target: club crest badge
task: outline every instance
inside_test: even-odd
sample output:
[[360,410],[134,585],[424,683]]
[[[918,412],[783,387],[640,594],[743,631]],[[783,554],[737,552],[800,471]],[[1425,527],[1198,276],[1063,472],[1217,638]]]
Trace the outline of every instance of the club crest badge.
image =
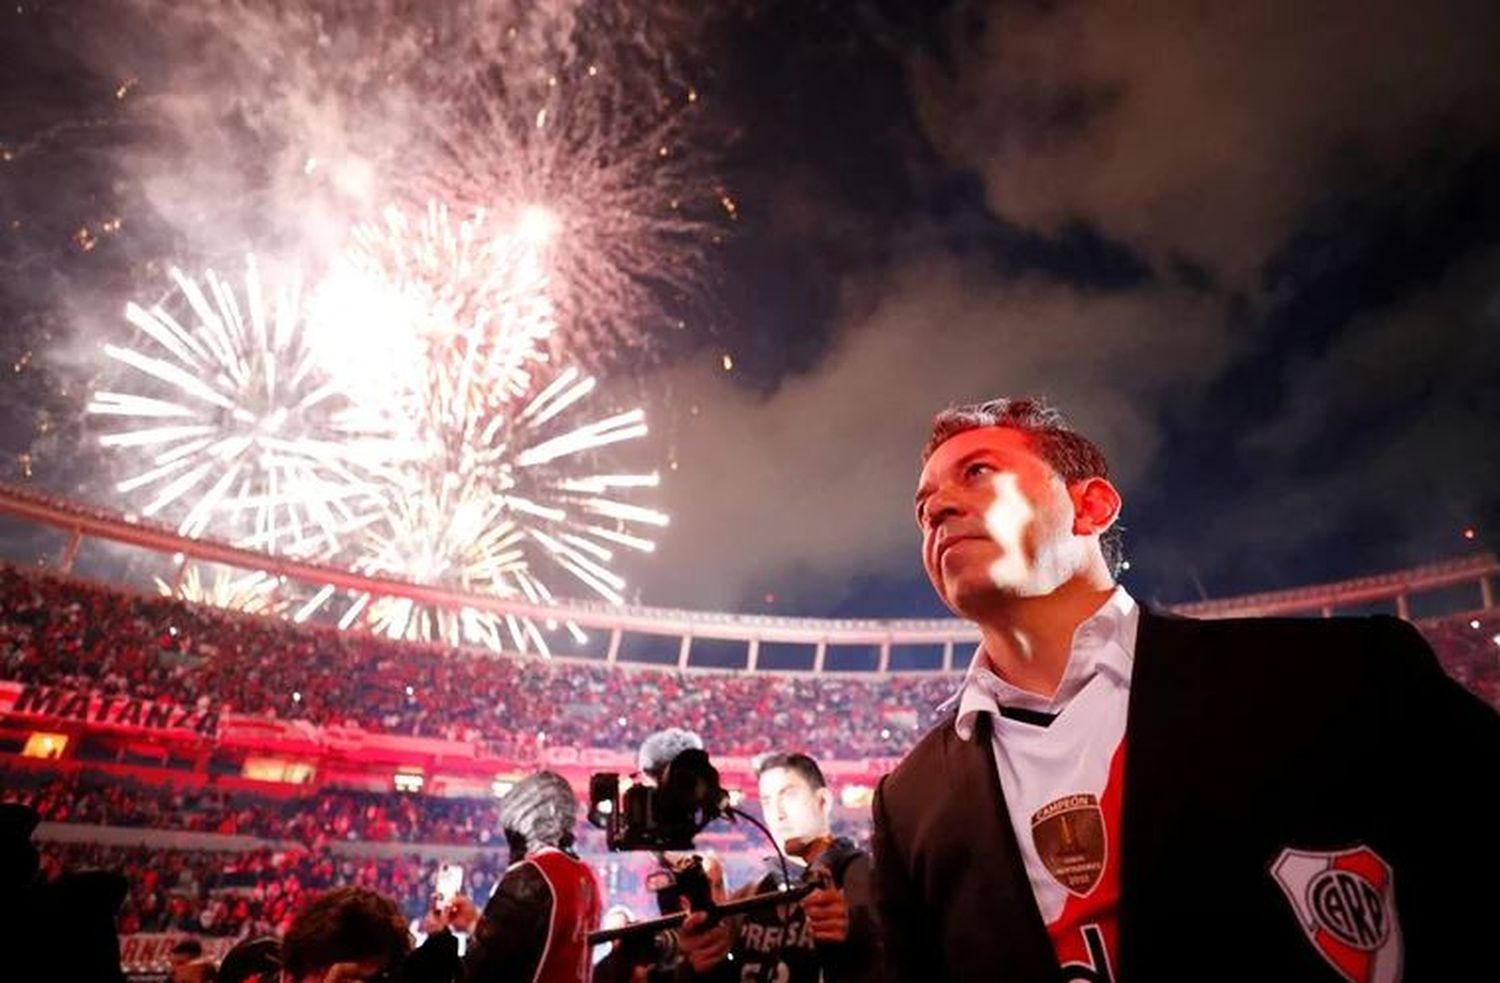
[[1403,953],[1396,907],[1392,867],[1370,848],[1361,845],[1347,850],[1325,852],[1286,848],[1269,869],[1290,903],[1304,933],[1322,957],[1350,983],[1395,983],[1400,979]]
[[1070,893],[1079,897],[1087,896],[1101,881],[1107,861],[1107,840],[1103,813],[1097,796],[1090,794],[1074,794],[1055,800],[1036,812],[1031,819],[1031,832],[1038,855],[1047,870]]

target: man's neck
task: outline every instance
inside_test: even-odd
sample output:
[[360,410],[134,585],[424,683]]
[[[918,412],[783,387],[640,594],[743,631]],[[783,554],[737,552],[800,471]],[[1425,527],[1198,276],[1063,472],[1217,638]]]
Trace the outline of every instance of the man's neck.
[[1108,577],[1080,577],[1066,583],[1051,593],[1036,597],[1008,598],[988,616],[977,621],[990,668],[1005,681],[1021,689],[1049,698],[1056,694],[1067,668],[1075,630],[1108,601],[1116,586]]
[[785,851],[810,866],[815,863],[817,859],[832,843],[832,833],[825,832],[814,837],[806,839],[793,838],[786,845]]

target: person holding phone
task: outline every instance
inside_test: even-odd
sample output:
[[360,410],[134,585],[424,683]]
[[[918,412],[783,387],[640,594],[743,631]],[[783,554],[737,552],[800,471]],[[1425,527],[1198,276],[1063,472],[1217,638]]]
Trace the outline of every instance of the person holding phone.
[[[598,928],[602,912],[602,892],[592,871],[572,850],[579,809],[572,788],[562,776],[545,770],[520,781],[500,803],[500,820],[513,859],[481,915],[471,900],[459,893],[434,913],[441,923],[420,950],[424,967],[419,974],[408,963],[408,974],[427,980],[442,979],[442,965],[453,965],[463,983],[585,983],[591,978],[592,952],[587,935]],[[471,933],[468,949],[457,964],[457,941],[450,930]]]

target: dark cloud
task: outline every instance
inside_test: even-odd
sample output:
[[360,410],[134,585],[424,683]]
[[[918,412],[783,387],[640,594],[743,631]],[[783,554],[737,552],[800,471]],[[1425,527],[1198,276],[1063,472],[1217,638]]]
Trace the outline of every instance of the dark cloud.
[[985,181],[990,208],[1008,219],[1050,232],[1082,220],[1141,249],[1163,266],[1183,256],[1244,283],[1326,192],[1364,183],[1378,184],[1436,152],[1456,156],[1500,133],[1500,61],[1493,56],[1500,29],[1500,7],[1489,0],[1438,0],[1418,5],[1400,0],[1219,0],[1215,2],[1064,0],[1059,3],[966,4],[951,20],[946,56],[915,59],[912,74],[916,105],[935,144],[955,165],[975,169]]
[[1044,394],[1057,402],[1113,454],[1127,486],[1154,453],[1160,438],[1158,414],[1216,372],[1231,352],[1222,309],[1199,293],[1161,288],[1089,296],[1047,280],[998,281],[935,258],[885,275],[852,278],[845,283],[838,340],[817,371],[788,379],[768,397],[735,386],[718,364],[674,370],[657,379],[658,419],[676,413],[675,470],[667,473],[663,495],[675,517],[650,568],[641,572],[646,601],[732,608],[769,587],[836,604],[856,575],[916,567],[916,534],[910,513],[919,451],[932,415],[946,404],[1007,394]]
[[1148,549],[1150,567],[1163,571],[1197,568],[1216,594],[1228,583],[1255,584],[1268,588],[1432,560],[1464,548],[1460,530],[1493,520],[1500,463],[1494,455],[1496,422],[1500,420],[1500,249],[1490,249],[1455,266],[1445,277],[1392,308],[1355,317],[1323,350],[1287,360],[1281,370],[1281,397],[1266,399],[1258,415],[1248,415],[1232,450],[1245,481],[1205,502],[1199,488],[1177,486],[1182,523],[1161,522]]

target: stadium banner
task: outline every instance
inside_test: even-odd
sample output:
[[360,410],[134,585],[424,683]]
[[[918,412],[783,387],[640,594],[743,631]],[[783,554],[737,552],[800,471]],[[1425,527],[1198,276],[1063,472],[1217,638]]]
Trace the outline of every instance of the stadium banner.
[[0,682],[0,714],[45,722],[70,722],[98,727],[163,735],[214,737],[218,733],[220,709],[212,704],[204,708],[56,687]]
[[[134,933],[120,936],[121,968],[131,978],[154,977],[165,977],[170,968],[168,957],[173,946],[189,936],[182,933]],[[202,944],[204,957],[212,959],[215,963],[219,962],[239,939],[231,937],[205,936],[192,936]]]

